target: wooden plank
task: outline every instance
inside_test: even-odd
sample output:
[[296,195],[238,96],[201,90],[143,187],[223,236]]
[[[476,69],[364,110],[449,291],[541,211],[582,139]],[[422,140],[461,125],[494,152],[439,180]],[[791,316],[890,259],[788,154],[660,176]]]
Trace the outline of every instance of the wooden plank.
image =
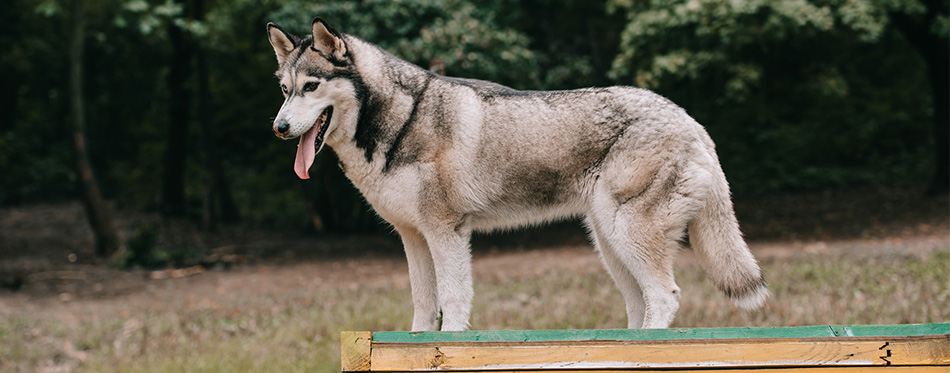
[[717,328],[638,330],[566,330],[431,332],[346,332],[342,334],[342,367],[344,371],[401,371],[456,370],[497,372],[510,370],[527,371],[537,370],[552,371],[612,369],[647,371],[653,369],[691,370],[741,368],[746,372],[766,368],[786,370],[793,368],[822,369],[835,367],[860,366],[894,369],[904,365],[936,368],[912,371],[950,373],[950,323],[936,324],[890,325],[843,325],[772,328]]
[[568,341],[591,340],[658,340],[760,338],[801,338],[867,336],[908,336],[950,334],[950,323],[930,324],[880,325],[836,325],[789,327],[753,327],[714,328],[668,329],[652,329],[558,330],[499,331],[427,332],[378,332],[373,334],[374,340],[382,342],[403,343],[456,342],[505,342],[528,341]]
[[374,371],[483,370],[492,371],[502,370],[563,368],[584,369],[650,368],[748,367],[777,367],[827,365],[886,365],[886,351],[879,348],[887,343],[883,341],[777,342],[760,343],[756,341],[735,343],[683,344],[625,344],[605,343],[598,345],[587,344],[581,345],[560,344],[540,345],[498,344],[462,346],[428,346],[400,344],[373,343],[372,358]]
[[341,370],[345,372],[349,372],[370,371],[371,365],[371,350],[372,332],[355,332],[345,331],[341,333]]
[[[777,369],[770,368],[758,369],[682,369],[670,370],[640,369],[582,370],[545,369],[544,373],[611,373],[619,371],[624,371],[642,373],[947,373],[947,369],[943,367],[929,366],[876,366],[860,367],[834,366],[828,367],[819,366],[815,367],[797,367]],[[531,372],[531,370],[510,370],[506,371],[493,371],[490,373],[520,373]]]
[[[882,348],[888,355],[883,359],[891,365],[935,365],[950,366],[950,335],[943,335],[930,338],[914,338],[902,340],[896,340],[890,341],[888,345]],[[944,373],[950,373],[950,367],[946,367]]]

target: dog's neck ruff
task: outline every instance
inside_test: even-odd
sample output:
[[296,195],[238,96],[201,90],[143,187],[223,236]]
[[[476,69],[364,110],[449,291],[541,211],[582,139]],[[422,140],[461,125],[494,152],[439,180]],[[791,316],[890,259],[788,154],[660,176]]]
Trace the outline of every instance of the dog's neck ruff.
[[[399,146],[398,142],[399,133],[411,116],[412,109],[408,106],[404,107],[393,107],[387,100],[393,96],[400,95],[412,100],[417,100],[425,86],[409,87],[407,81],[425,82],[427,74],[425,70],[395,57],[377,46],[352,36],[344,34],[353,64],[352,74],[344,77],[353,84],[358,105],[352,115],[341,116],[333,128],[333,133],[328,136],[327,143],[335,152],[347,171],[365,168],[380,172],[386,166],[387,153]],[[405,75],[394,77],[387,67],[391,67],[403,64]]]

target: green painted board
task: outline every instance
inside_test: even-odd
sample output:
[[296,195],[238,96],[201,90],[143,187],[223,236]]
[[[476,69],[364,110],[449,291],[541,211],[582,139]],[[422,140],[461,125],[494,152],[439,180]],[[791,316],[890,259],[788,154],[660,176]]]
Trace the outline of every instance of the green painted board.
[[372,337],[374,342],[409,343],[457,342],[532,342],[598,340],[659,340],[682,339],[723,339],[746,338],[805,338],[849,336],[862,337],[885,336],[913,336],[950,334],[950,322],[929,324],[880,325],[836,325],[789,327],[743,327],[721,328],[657,329],[554,330],[504,331],[421,332],[375,332]]

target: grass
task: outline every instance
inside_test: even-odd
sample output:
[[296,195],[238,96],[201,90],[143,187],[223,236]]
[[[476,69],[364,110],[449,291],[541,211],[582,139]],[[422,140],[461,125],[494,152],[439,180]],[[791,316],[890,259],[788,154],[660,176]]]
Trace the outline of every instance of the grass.
[[[126,317],[100,317],[94,321],[71,323],[35,315],[17,315],[0,321],[0,371],[31,371],[50,367],[81,371],[325,371],[339,371],[339,332],[345,330],[406,330],[411,320],[410,294],[404,283],[342,289],[330,288],[317,291],[290,290],[279,294],[255,294],[229,300],[210,309],[183,312],[171,305],[162,310],[132,312]],[[677,280],[684,295],[673,327],[730,326],[784,326],[830,324],[888,324],[950,321],[950,253],[944,243],[942,249],[923,256],[892,254],[862,255],[830,254],[812,255],[802,254],[763,260],[762,264],[773,294],[767,307],[751,314],[738,311],[716,291],[695,264],[677,270]],[[594,267],[586,272],[549,272],[519,280],[476,278],[476,300],[471,321],[477,329],[536,329],[623,328],[626,324],[622,299],[607,275]]]

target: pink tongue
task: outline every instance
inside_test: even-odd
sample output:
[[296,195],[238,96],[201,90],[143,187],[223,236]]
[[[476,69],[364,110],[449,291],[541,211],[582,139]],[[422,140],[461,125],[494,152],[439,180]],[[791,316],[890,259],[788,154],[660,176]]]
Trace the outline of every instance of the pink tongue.
[[316,124],[310,130],[300,137],[300,141],[298,145],[294,168],[295,172],[300,179],[309,179],[309,169],[313,164],[315,156],[315,144],[316,137],[320,129]]

